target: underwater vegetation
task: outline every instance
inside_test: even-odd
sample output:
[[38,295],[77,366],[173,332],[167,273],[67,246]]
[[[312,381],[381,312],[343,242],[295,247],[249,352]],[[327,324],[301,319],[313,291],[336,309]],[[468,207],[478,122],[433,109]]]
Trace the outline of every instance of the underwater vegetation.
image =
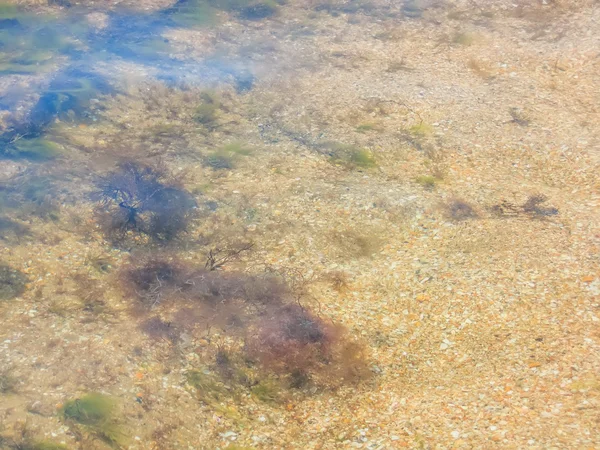
[[168,241],[185,231],[190,221],[194,218],[197,204],[193,196],[182,187],[162,167],[152,167],[131,162],[121,163],[117,170],[101,178],[97,184],[99,189],[93,196],[99,203],[96,212],[98,222],[106,234],[117,240],[124,237],[129,232],[141,233],[156,241]]
[[204,402],[220,409],[219,403],[227,399],[250,395],[255,399],[262,402],[272,404],[281,403],[286,397],[285,386],[281,381],[270,375],[265,375],[256,370],[243,356],[235,353],[230,348],[229,350],[219,347],[214,356],[214,364],[199,370],[195,369],[187,372],[186,377],[187,384],[195,389],[197,397]]
[[[58,198],[64,192],[56,186],[54,176],[47,174],[40,170],[29,170],[9,181],[5,183],[0,183],[0,208],[11,211],[12,222],[14,223],[14,218],[25,221],[30,221],[32,217],[38,217],[42,219],[58,220],[59,208]],[[10,222],[4,224],[10,226]],[[15,232],[15,227],[11,229]]]
[[374,13],[378,13],[389,16],[394,14],[389,6],[383,6],[380,10],[378,5],[368,0],[359,0],[339,2],[334,0],[323,0],[315,4],[314,9],[316,11],[323,11],[335,17],[341,14],[356,14],[361,13],[367,15],[373,15]]
[[30,120],[33,126],[39,128],[41,124],[46,124],[57,118],[66,121],[89,119],[89,110],[91,100],[101,95],[111,94],[113,90],[105,78],[95,73],[80,69],[75,66],[71,66],[57,75],[53,80],[32,111]]
[[209,1],[204,0],[179,0],[172,6],[162,11],[161,15],[174,26],[187,27],[205,26],[215,22],[216,20],[215,14],[216,12],[215,8],[211,6]]
[[446,215],[450,220],[457,221],[462,221],[479,217],[475,210],[470,204],[465,201],[460,199],[454,198],[449,201],[445,206]]
[[330,239],[335,246],[340,250],[339,256],[345,259],[349,257],[356,258],[367,258],[378,252],[381,246],[382,242],[374,230],[370,230],[367,232],[362,232],[351,229],[340,232],[334,232],[330,233]]
[[266,0],[258,1],[254,1],[242,2],[246,4],[238,8],[239,10],[239,15],[242,19],[251,20],[259,20],[264,19],[273,15],[277,12],[278,3],[272,0]]
[[45,135],[57,118],[64,122],[88,121],[92,118],[91,101],[97,97],[111,92],[111,88],[105,79],[93,73],[71,67],[56,76],[25,118],[0,135],[0,158],[26,158],[36,160],[41,160],[53,158],[59,154],[59,146],[51,140],[51,136]]
[[536,194],[528,197],[528,198],[521,206],[524,212],[531,215],[541,217],[557,215],[559,211],[554,207],[548,207],[542,206],[547,202],[548,198],[544,195],[540,194]]
[[[53,158],[61,152],[53,137],[51,128],[57,118],[62,122],[92,122],[97,120],[97,111],[101,108],[98,96],[111,94],[113,90],[105,78],[86,69],[96,62],[120,58],[150,65],[160,70],[159,78],[177,81],[177,74],[199,73],[198,62],[190,64],[173,58],[170,41],[162,36],[163,31],[173,27],[213,23],[216,11],[227,11],[249,20],[258,20],[276,12],[278,4],[270,0],[181,0],[173,6],[153,14],[135,14],[123,11],[109,14],[106,28],[96,29],[75,11],[60,18],[30,13],[12,5],[0,3],[0,74],[35,74],[55,70],[59,63],[67,67],[53,76],[49,86],[41,90],[38,100],[25,117],[17,119],[0,136],[0,158],[22,158],[41,160]],[[215,57],[204,61],[202,71],[204,82],[207,76],[219,81],[229,80],[240,94],[249,90],[254,86],[254,75],[241,64]],[[220,105],[217,98],[207,96],[196,111],[196,120],[209,129],[216,127]],[[13,112],[22,108],[17,99],[25,94],[11,93],[0,100],[0,108]]]
[[465,46],[471,46],[476,41],[476,37],[474,34],[466,32],[457,32],[453,35],[452,39],[452,43],[460,45]]
[[529,196],[523,204],[516,204],[506,200],[504,200],[497,204],[492,206],[491,210],[493,214],[499,217],[508,217],[527,216],[533,218],[545,218],[559,214],[559,210],[554,207],[547,207],[543,205],[549,200],[544,194],[535,194]]
[[112,269],[113,260],[109,256],[99,253],[93,253],[86,258],[86,264],[92,267],[96,272],[101,273],[109,273]]
[[415,182],[423,187],[428,190],[433,190],[436,186],[437,182],[438,184],[439,179],[433,176],[429,175],[422,175],[424,176],[419,176],[415,178]]
[[434,130],[433,126],[429,125],[429,124],[422,121],[419,121],[421,122],[409,128],[409,132],[415,136],[418,137],[423,137],[431,135],[434,131]]
[[376,123],[366,122],[368,123],[363,123],[359,125],[356,128],[356,132],[364,134],[373,131],[381,132],[383,130],[382,126]]
[[402,12],[406,17],[416,19],[422,17],[426,4],[423,0],[408,0],[404,2],[402,8]]
[[38,438],[37,433],[28,425],[28,421],[18,421],[12,423],[12,426],[7,426],[6,422],[0,423],[0,450],[68,450],[68,447],[52,441]]
[[173,323],[164,321],[157,315],[146,320],[140,324],[140,330],[155,341],[162,340],[167,340],[173,343],[180,341],[180,330],[177,329]]
[[274,380],[267,378],[262,380],[261,380],[250,389],[253,396],[260,401],[266,403],[272,404],[281,402],[282,400],[281,386]]
[[367,169],[376,167],[377,165],[374,155],[370,151],[353,145],[336,142],[324,142],[318,146],[320,152],[328,156],[333,164],[339,164],[351,169]]
[[189,27],[210,25],[216,21],[216,12],[221,11],[233,13],[237,15],[240,19],[249,20],[259,20],[267,18],[275,14],[278,8],[278,2],[271,0],[179,0],[172,6],[162,11],[161,14],[171,25]]
[[277,12],[278,2],[271,0],[208,0],[208,3],[213,7],[222,10],[235,12],[241,19],[252,20],[259,20],[264,19],[273,15]]
[[328,383],[343,381],[351,381],[365,376],[364,355],[362,348],[356,343],[342,338],[344,331],[342,327],[327,323],[299,305],[287,304],[267,311],[256,324],[256,332],[249,337],[246,343],[248,356],[257,359],[263,367],[276,373],[287,374],[297,379],[300,374]]
[[20,439],[8,438],[0,436],[0,449],[5,450],[70,450],[64,445],[48,441],[40,441],[26,437]]
[[4,216],[0,216],[0,240],[9,241],[15,240],[15,241],[19,242],[21,238],[30,234],[30,230],[28,226],[22,224],[14,220]]
[[[126,292],[137,298],[146,307],[151,308],[161,303],[165,300],[169,300],[179,291],[182,280],[186,278],[185,268],[175,261],[151,257],[146,259],[140,259],[136,265],[131,265],[122,270],[121,276],[126,288]],[[153,325],[151,321],[148,325]],[[157,323],[154,325],[161,325]]]
[[232,155],[228,153],[220,151],[216,151],[208,155],[204,158],[203,163],[205,166],[210,167],[216,170],[222,169],[223,170],[229,170],[234,168],[234,159]]
[[240,142],[235,142],[228,144],[207,155],[203,159],[203,164],[208,167],[218,170],[219,169],[233,169],[240,156],[248,156],[252,153],[251,149]]
[[509,113],[512,119],[510,122],[515,123],[521,126],[526,127],[530,125],[531,121],[523,111],[518,108],[510,108]]
[[254,244],[250,242],[242,242],[238,243],[228,243],[224,245],[215,246],[208,251],[206,262],[204,268],[210,271],[222,269],[227,264],[240,258],[242,254],[250,251],[254,246]]
[[150,337],[177,342],[179,333],[218,327],[231,337],[243,342],[239,350],[247,363],[290,380],[307,379],[330,386],[363,378],[368,374],[364,349],[352,340],[342,326],[330,324],[298,303],[298,297],[281,277],[270,274],[260,276],[225,270],[208,270],[168,258],[162,259],[155,256],[145,261],[138,261],[134,258],[129,266],[123,269],[120,277],[124,290],[133,300],[133,309],[141,307],[147,310],[169,304],[168,312],[176,306],[180,309],[168,320],[153,316],[143,323],[142,328]]
[[28,277],[23,273],[4,264],[0,264],[0,301],[5,300],[9,300],[19,296],[25,292],[27,283],[29,282]]
[[[197,62],[188,67],[185,62],[173,59],[170,41],[162,36],[162,32],[170,27],[202,23],[212,23],[215,11],[229,11],[249,20],[264,18],[276,12],[277,3],[267,0],[181,0],[172,7],[153,14],[111,13],[106,28],[95,29],[77,12],[69,13],[60,18],[44,16],[23,11],[15,6],[0,2],[0,74],[30,74],[53,71],[60,62],[68,67],[54,76],[48,88],[41,91],[39,99],[25,118],[19,120],[0,136],[0,158],[49,159],[59,154],[59,148],[47,132],[57,118],[64,122],[88,122],[97,120],[95,113],[100,106],[94,99],[113,92],[106,79],[86,69],[96,61],[107,61],[114,57],[150,64],[162,70],[162,77],[173,80],[173,74],[199,71]],[[239,94],[253,88],[254,74],[238,64],[215,58],[204,63],[203,74],[208,73],[217,80],[231,79]],[[219,103],[206,102],[198,108],[196,120],[208,127],[213,126],[218,114]],[[8,110],[22,108],[13,99],[19,96],[13,93],[10,99],[0,99],[0,107]]]
[[55,443],[48,441],[37,441],[28,439],[20,441],[11,440],[10,442],[5,442],[0,436],[0,448],[8,450],[69,450],[67,446],[61,444]]
[[[152,307],[162,303],[178,301],[183,304],[192,304],[198,307],[202,306],[211,309],[224,307],[221,313],[228,315],[225,306],[241,301],[252,304],[256,307],[279,301],[279,297],[285,292],[285,287],[275,278],[266,278],[255,277],[241,273],[212,270],[187,266],[180,262],[172,259],[162,259],[158,257],[151,257],[145,260],[141,258],[122,270],[121,277],[126,291],[146,307]],[[244,314],[244,310],[236,312],[240,319]]]
[[218,121],[222,108],[222,104],[221,99],[217,93],[210,90],[206,90],[201,93],[200,96],[201,103],[195,108],[193,116],[194,120],[209,130],[213,130],[219,126]]
[[74,25],[51,16],[39,16],[19,9],[14,5],[1,2],[0,7],[0,44],[2,51],[0,58],[0,74],[35,74],[49,71],[56,63],[56,57],[74,51],[78,46],[78,38],[82,31],[81,27]]
[[60,147],[55,143],[49,140],[41,138],[28,138],[20,134],[15,136],[4,142],[0,142],[0,158],[5,157],[5,158],[14,159],[24,158],[36,161],[51,159],[58,155]]
[[39,442],[27,443],[18,448],[21,450],[68,450],[68,447],[64,445],[55,443],[48,441],[41,441]]
[[18,379],[7,369],[0,370],[0,394],[5,394],[10,393],[15,391],[18,383]]
[[19,450],[68,450],[68,447],[64,445],[51,442],[47,441],[42,441],[38,442],[35,442],[22,444],[19,448]]
[[61,407],[60,414],[64,421],[71,427],[81,428],[91,434],[108,444],[117,448],[125,442],[125,435],[121,429],[117,416],[117,405],[114,399],[103,394],[97,393],[89,393],[79,398],[69,400]]

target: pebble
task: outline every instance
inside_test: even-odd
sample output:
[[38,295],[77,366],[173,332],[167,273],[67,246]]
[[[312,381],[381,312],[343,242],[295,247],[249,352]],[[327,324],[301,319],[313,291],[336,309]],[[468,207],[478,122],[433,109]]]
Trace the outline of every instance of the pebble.
[[219,434],[220,436],[225,439],[236,440],[237,438],[237,433],[236,433],[232,431],[226,431],[228,432],[220,433]]

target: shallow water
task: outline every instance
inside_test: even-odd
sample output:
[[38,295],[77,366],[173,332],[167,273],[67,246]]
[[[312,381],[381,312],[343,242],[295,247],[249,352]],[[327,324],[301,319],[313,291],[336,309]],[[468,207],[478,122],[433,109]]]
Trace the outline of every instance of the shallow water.
[[485,2],[326,0],[186,0],[120,3],[66,2],[0,4],[0,449],[323,449],[346,448],[594,448],[600,444],[597,419],[598,363],[597,301],[600,290],[600,206],[598,129],[600,13],[597,2]]

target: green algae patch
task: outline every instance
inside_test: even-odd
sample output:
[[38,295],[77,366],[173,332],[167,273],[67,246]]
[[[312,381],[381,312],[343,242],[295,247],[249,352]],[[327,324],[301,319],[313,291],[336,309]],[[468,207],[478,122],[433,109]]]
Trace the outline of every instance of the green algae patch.
[[430,190],[434,189],[439,181],[439,179],[433,176],[429,175],[422,175],[424,176],[419,176],[415,178],[415,182],[425,188],[429,190]]
[[43,138],[35,138],[33,139],[19,139],[10,145],[3,151],[0,150],[0,156],[3,156],[17,158],[25,158],[35,160],[47,160],[56,157],[60,151],[58,144]]
[[354,145],[345,144],[338,142],[327,142],[321,146],[329,156],[332,163],[345,166],[350,169],[369,169],[377,167],[377,162],[372,152],[366,149],[358,147]]
[[25,450],[69,450],[67,446],[60,444],[55,443],[48,441],[43,441],[39,442],[36,442],[24,445],[18,449]]
[[215,125],[219,115],[221,104],[218,94],[211,91],[205,91],[200,95],[201,103],[195,108],[193,117],[196,122],[208,128],[213,128]]
[[266,403],[278,403],[282,400],[281,391],[281,386],[275,381],[270,379],[261,380],[261,381],[250,389],[254,397],[260,401]]
[[217,104],[213,103],[203,103],[196,108],[194,112],[194,117],[195,121],[201,124],[206,125],[211,125],[216,121],[219,108]]
[[372,152],[354,145],[347,144],[336,142],[325,142],[319,146],[321,152],[329,156],[330,160],[333,164],[342,165],[350,169],[369,169],[377,166],[376,160]]
[[61,409],[60,414],[66,423],[72,426],[81,427],[111,446],[117,448],[121,446],[125,443],[125,436],[116,418],[117,406],[116,401],[110,397],[99,393],[89,393],[77,399],[67,401]]
[[423,137],[432,135],[434,131],[434,127],[428,123],[422,122],[418,124],[413,126],[409,129],[410,133],[416,136],[418,136]]
[[373,168],[377,166],[376,161],[373,155],[370,151],[363,149],[359,149],[351,152],[349,161],[358,167],[363,168]]
[[227,144],[206,156],[203,161],[204,165],[216,169],[224,169],[229,170],[235,168],[237,161],[243,156],[250,156],[253,150],[241,142],[233,142],[228,144]]
[[213,404],[218,403],[231,396],[232,394],[215,376],[210,373],[198,370],[192,370],[186,373],[186,377],[187,383],[195,389],[197,394],[198,398],[208,404]]
[[62,409],[62,414],[65,419],[74,421],[82,425],[97,426],[102,425],[110,420],[115,410],[115,403],[110,397],[97,393],[90,393],[78,399],[67,401]]
[[367,133],[372,131],[376,131],[379,132],[383,131],[382,126],[376,123],[367,122],[369,123],[363,123],[357,126],[355,130],[356,132],[361,133]]

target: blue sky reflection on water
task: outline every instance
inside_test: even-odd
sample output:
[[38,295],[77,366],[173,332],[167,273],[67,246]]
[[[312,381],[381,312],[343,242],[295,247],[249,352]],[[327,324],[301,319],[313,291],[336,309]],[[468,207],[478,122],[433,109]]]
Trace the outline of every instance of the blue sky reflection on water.
[[[19,75],[50,75],[50,83],[33,84],[30,89],[39,92],[17,92],[0,99],[0,108],[11,112],[20,106],[24,95],[39,95],[39,100],[31,108],[25,118],[15,121],[13,127],[0,135],[0,143],[4,148],[3,153],[8,156],[25,155],[28,151],[23,150],[26,140],[39,138],[56,118],[86,121],[89,117],[87,109],[90,100],[100,94],[108,94],[113,91],[119,70],[106,70],[124,61],[142,66],[158,79],[168,84],[187,83],[205,83],[209,81],[230,81],[239,93],[251,89],[254,81],[253,73],[240,62],[217,56],[200,61],[173,56],[174,50],[163,34],[171,28],[184,26],[189,27],[208,26],[214,21],[215,9],[201,2],[188,2],[182,1],[169,8],[151,13],[141,13],[133,11],[116,11],[108,14],[105,26],[98,28],[89,21],[82,10],[70,10],[60,17],[23,12],[14,7],[6,6],[0,10],[0,44],[4,53],[0,62],[0,76]],[[104,70],[97,70],[100,65]]]

